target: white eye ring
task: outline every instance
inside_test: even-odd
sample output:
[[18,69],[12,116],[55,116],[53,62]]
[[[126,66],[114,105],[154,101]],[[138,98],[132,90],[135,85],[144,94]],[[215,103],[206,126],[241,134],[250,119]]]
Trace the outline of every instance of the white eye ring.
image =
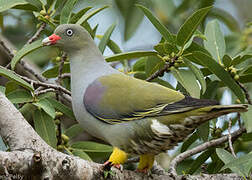
[[67,29],[66,32],[67,36],[72,36],[73,34],[73,30],[71,29]]

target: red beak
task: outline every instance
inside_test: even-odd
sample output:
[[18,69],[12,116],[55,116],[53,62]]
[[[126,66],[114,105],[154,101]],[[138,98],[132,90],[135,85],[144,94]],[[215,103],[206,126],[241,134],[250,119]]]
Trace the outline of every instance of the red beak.
[[55,34],[52,34],[52,35],[44,39],[42,42],[44,45],[52,45],[57,43],[57,41],[61,39],[61,37]]

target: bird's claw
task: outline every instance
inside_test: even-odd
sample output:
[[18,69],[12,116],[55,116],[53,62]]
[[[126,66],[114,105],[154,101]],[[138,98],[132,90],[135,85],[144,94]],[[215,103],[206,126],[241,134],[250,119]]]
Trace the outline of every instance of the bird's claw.
[[112,162],[108,161],[106,161],[103,165],[103,169],[106,170],[110,170],[112,166],[113,167],[114,167],[121,171],[123,170],[123,166],[120,164],[112,164]]

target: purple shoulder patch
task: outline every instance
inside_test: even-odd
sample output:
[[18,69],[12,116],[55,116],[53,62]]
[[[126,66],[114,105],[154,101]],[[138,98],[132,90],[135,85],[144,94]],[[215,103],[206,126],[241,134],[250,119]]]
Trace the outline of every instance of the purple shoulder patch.
[[98,115],[100,111],[99,107],[99,103],[101,100],[106,89],[99,81],[100,80],[96,80],[88,86],[85,92],[83,100],[84,105],[88,112],[92,113],[90,114]]

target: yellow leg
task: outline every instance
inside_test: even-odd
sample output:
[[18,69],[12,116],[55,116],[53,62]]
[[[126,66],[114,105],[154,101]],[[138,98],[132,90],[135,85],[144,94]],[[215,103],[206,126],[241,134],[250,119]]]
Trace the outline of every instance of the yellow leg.
[[154,161],[154,155],[150,154],[145,154],[140,156],[140,160],[138,166],[138,171],[145,170],[143,171],[151,169],[153,165]]
[[112,165],[117,165],[125,163],[125,162],[127,159],[127,153],[126,153],[118,148],[116,147],[114,147],[113,150],[112,155],[111,153],[109,160],[107,161],[111,162]]

